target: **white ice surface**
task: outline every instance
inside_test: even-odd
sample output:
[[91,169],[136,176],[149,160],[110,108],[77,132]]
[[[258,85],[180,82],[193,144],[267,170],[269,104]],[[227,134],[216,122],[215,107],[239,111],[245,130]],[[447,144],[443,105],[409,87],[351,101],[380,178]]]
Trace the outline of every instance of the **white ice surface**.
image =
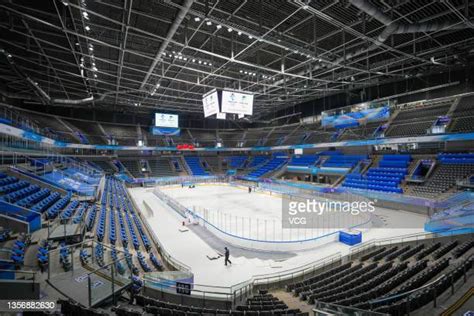
[[[367,222],[371,217],[366,213],[352,215],[348,213],[324,213],[307,219],[312,221],[311,228],[282,228],[282,198],[280,194],[270,194],[268,190],[248,193],[248,188],[244,186],[232,186],[224,184],[208,183],[210,184],[199,184],[193,189],[170,186],[159,188],[162,192],[176,200],[187,208],[193,210],[210,223],[229,234],[250,239],[269,241],[300,241],[327,235],[335,232]],[[324,204],[325,198],[314,197],[313,199]]]
[[[298,252],[295,256],[283,261],[279,261],[270,259],[264,260],[256,258],[236,257],[231,256],[232,266],[224,266],[223,258],[211,261],[205,255],[216,254],[216,250],[212,248],[191,230],[184,232],[178,232],[182,225],[183,218],[158,199],[149,188],[133,188],[129,190],[132,197],[146,218],[154,233],[168,252],[178,260],[190,267],[194,275],[194,280],[196,284],[220,286],[230,286],[249,279],[254,275],[258,275],[283,271],[316,261],[320,259],[338,252],[344,255],[349,252],[350,246],[337,242],[329,243],[312,250]],[[383,228],[375,228],[363,234],[363,243],[374,239],[394,237],[409,234],[423,232],[423,225],[426,220],[425,216],[407,212],[381,209],[377,209],[377,213],[384,217],[387,225]],[[265,195],[261,195],[263,200],[255,194],[242,194],[243,190],[236,188],[230,188],[235,191],[237,196],[244,195],[236,199],[228,188],[215,186],[211,188],[216,194],[223,193],[217,202],[214,195],[206,196],[200,188],[206,188],[198,186],[194,189],[181,189],[188,194],[193,193],[191,204],[197,202],[206,206],[211,206],[218,202],[228,208],[245,205],[249,208],[253,208],[259,214],[263,214],[257,205],[269,205],[269,201],[265,199]],[[410,221],[412,227],[421,227],[411,229],[393,228],[395,227],[403,227],[403,224]],[[154,210],[151,215],[145,208],[143,202],[144,200]]]

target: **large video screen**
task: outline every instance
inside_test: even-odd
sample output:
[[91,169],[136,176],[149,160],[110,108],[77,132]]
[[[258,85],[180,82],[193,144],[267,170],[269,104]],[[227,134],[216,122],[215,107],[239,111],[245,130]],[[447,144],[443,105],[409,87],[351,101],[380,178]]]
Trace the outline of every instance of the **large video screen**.
[[202,100],[203,102],[204,117],[208,117],[215,114],[219,113],[220,111],[219,109],[218,94],[216,90],[214,90],[204,95]]
[[158,127],[178,128],[178,115],[161,113],[155,113],[155,126]]
[[224,90],[222,93],[222,112],[229,113],[244,115],[253,115],[253,102],[254,96],[251,94]]

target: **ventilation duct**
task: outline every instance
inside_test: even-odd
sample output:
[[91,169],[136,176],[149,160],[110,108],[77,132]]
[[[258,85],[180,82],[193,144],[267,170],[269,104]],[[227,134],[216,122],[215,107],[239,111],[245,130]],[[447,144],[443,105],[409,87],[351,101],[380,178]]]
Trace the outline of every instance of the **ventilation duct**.
[[377,45],[380,45],[387,40],[390,35],[395,34],[417,33],[422,32],[434,32],[449,29],[456,30],[470,28],[469,23],[453,23],[448,21],[440,22],[433,22],[410,24],[402,24],[393,21],[367,0],[349,0],[351,4],[386,26],[386,27],[378,37],[378,41]]
[[174,20],[167,33],[165,40],[161,44],[156,55],[154,60],[141,84],[140,89],[143,89],[148,80],[156,66],[161,58],[162,54],[165,50],[171,40],[178,29],[182,21],[185,17],[189,11],[194,1],[195,0],[185,0],[185,1],[179,12]]
[[[332,64],[339,64],[346,60],[348,60],[377,48],[383,44],[392,34],[403,34],[423,32],[432,32],[450,29],[451,30],[457,30],[471,28],[471,21],[456,24],[448,21],[442,22],[411,24],[400,24],[393,21],[376,7],[366,0],[349,0],[350,3],[368,15],[386,26],[384,30],[379,34],[376,42],[368,47],[361,48],[352,52],[348,52],[345,57],[340,57],[332,61]],[[318,65],[312,68],[311,72],[322,69],[326,65]],[[285,82],[284,80],[279,80],[274,83],[274,85],[279,85]],[[302,6],[305,5],[302,1],[296,0],[296,2]],[[302,71],[297,74],[300,75],[305,75],[307,71]]]

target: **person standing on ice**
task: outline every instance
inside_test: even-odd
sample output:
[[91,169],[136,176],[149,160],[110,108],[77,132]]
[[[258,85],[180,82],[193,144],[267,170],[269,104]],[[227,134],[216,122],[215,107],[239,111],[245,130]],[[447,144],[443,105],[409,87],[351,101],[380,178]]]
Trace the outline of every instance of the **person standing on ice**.
[[249,185],[248,189],[248,193],[251,193],[252,189]]
[[227,263],[231,264],[233,263],[229,260],[230,252],[229,250],[226,246],[225,248],[225,266],[227,266]]

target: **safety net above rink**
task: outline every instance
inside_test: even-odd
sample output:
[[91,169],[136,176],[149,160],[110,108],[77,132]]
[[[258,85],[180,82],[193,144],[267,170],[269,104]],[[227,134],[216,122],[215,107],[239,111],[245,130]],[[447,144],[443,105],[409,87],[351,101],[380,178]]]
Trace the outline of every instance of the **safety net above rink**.
[[[291,187],[277,186],[270,187],[265,184],[250,186],[235,182],[213,183],[213,188],[206,191],[197,191],[201,201],[206,192],[212,195],[207,198],[223,200],[230,198],[233,202],[224,208],[213,207],[202,201],[190,202],[177,199],[170,193],[174,190],[188,190],[180,192],[192,192],[185,186],[158,186],[154,188],[154,194],[183,217],[184,223],[198,225],[206,229],[220,239],[239,247],[269,251],[294,251],[314,248],[322,244],[338,240],[340,231],[356,230],[363,232],[372,226],[373,212],[368,211],[372,202],[367,198],[349,192],[333,193],[314,192],[310,195],[302,193]],[[210,184],[196,184],[195,191]],[[249,203],[254,208],[248,209]],[[251,194],[246,193],[250,187]]]

